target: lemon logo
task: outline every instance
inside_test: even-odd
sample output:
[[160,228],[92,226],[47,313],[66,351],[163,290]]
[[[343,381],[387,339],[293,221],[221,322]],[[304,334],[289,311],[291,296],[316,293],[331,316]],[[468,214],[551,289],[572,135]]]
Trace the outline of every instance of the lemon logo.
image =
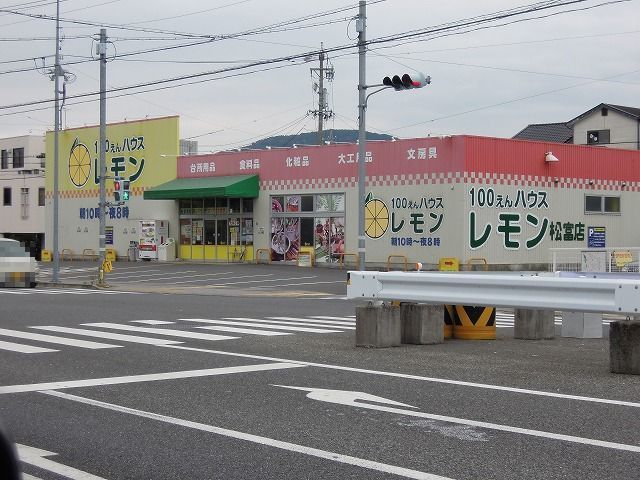
[[369,238],[376,239],[381,237],[387,230],[389,223],[389,211],[386,205],[382,200],[374,199],[372,194],[370,192],[365,201],[365,233]]
[[69,176],[74,185],[78,187],[81,187],[85,185],[91,173],[91,156],[87,147],[83,144],[79,143],[79,140],[76,138],[71,149],[69,157]]

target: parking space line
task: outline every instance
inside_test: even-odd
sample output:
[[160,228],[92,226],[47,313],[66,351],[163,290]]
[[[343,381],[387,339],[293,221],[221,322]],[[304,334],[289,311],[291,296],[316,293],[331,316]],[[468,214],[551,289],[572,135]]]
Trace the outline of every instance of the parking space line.
[[261,436],[200,423],[131,408],[56,391],[44,391],[42,393],[63,399],[118,412],[158,421],[169,424],[189,428],[239,440],[246,441],[283,450],[302,454],[335,462],[359,467],[380,472],[412,479],[427,480],[453,480],[448,478],[402,467],[373,461],[329,451],[327,451]]

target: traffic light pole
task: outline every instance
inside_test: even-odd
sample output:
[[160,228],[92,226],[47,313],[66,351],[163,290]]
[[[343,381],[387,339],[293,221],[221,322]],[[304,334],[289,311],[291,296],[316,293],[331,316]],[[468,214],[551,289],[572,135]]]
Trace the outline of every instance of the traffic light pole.
[[358,243],[359,271],[365,271],[365,214],[364,210],[366,167],[365,168],[366,140],[365,120],[366,106],[366,1],[359,0],[359,13],[356,25],[357,30],[359,33],[358,43],[359,51],[359,82],[358,86],[359,96],[359,127],[358,144],[359,148],[358,153]]
[[100,39],[97,52],[100,57],[100,106],[99,149],[99,213],[99,254],[98,277],[98,285],[105,286],[103,265],[105,260],[105,220],[106,214],[105,210],[107,206],[106,199],[106,154],[105,150],[106,140],[106,42],[107,38],[106,33],[106,29],[100,29]]

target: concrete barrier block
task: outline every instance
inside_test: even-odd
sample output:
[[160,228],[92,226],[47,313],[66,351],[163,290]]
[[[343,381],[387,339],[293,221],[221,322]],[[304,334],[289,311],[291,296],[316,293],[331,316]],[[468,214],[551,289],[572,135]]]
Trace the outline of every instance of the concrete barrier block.
[[444,305],[438,305],[418,304],[410,303],[403,303],[400,307],[401,333],[401,342],[407,344],[437,344],[444,342]]
[[356,307],[356,347],[368,347],[381,348],[401,345],[401,333],[400,308],[388,305],[368,305]]
[[519,339],[531,340],[548,339],[553,339],[555,335],[555,324],[554,322],[555,312],[551,310],[523,309],[515,309],[514,314],[514,338]]
[[640,375],[640,321],[636,320],[624,320],[610,323],[609,337],[610,343],[610,372],[615,373]]
[[603,317],[601,313],[589,313],[566,311],[562,311],[562,322],[561,337],[584,338],[603,338],[603,330],[602,323]]

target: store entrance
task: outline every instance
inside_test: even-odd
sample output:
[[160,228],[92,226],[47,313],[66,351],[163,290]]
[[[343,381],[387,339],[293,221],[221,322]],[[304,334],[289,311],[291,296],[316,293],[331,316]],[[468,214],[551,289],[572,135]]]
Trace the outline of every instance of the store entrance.
[[206,199],[180,200],[180,257],[184,259],[206,261],[241,262],[253,259],[253,199],[240,199],[214,198]]

